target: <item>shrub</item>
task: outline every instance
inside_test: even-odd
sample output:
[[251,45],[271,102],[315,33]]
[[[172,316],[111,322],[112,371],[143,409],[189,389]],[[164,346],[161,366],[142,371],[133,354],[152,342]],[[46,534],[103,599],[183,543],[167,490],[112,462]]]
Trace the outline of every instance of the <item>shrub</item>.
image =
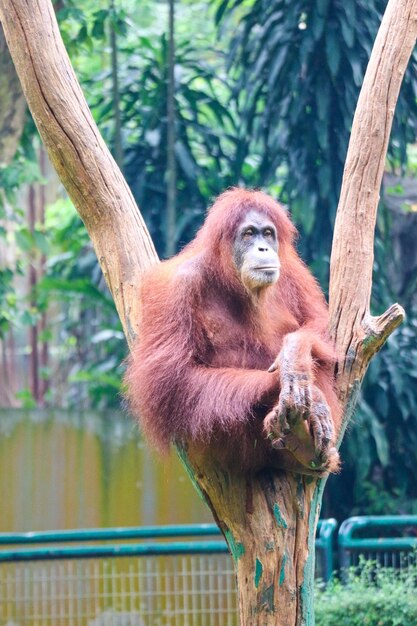
[[316,626],[417,626],[417,568],[411,568],[404,572],[377,568],[368,562],[357,576],[353,571],[349,576],[349,582],[344,585],[339,581],[332,582],[325,588],[317,587],[315,604],[316,620]]

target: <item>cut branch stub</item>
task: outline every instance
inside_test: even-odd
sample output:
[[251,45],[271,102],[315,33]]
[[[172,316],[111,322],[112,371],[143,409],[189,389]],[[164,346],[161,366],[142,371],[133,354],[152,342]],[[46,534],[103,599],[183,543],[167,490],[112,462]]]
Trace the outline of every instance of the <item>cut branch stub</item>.
[[375,316],[367,315],[364,320],[363,325],[365,332],[365,337],[362,343],[364,357],[370,359],[374,354],[380,350],[389,336],[403,321],[405,317],[404,309],[398,304],[392,304],[381,316]]

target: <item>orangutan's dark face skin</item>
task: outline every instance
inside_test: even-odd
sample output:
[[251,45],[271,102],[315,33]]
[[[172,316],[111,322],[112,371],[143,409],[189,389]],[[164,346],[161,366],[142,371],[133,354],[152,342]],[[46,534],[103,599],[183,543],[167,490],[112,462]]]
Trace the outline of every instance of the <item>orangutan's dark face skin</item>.
[[256,210],[251,210],[246,215],[244,219],[238,227],[233,246],[233,259],[244,285],[250,292],[256,292],[277,282],[280,271],[280,263],[278,253],[278,242],[276,228],[266,215]]

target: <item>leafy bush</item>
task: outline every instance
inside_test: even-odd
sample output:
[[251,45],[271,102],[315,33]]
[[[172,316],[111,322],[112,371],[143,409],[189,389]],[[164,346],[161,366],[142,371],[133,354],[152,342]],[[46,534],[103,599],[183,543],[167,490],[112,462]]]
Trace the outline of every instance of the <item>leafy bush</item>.
[[416,584],[417,568],[412,568],[403,574],[395,570],[379,569],[368,563],[363,568],[360,574],[349,576],[349,583],[343,586],[340,581],[331,582],[325,589],[317,589],[315,606],[316,612],[316,626],[415,626],[417,622],[417,601]]

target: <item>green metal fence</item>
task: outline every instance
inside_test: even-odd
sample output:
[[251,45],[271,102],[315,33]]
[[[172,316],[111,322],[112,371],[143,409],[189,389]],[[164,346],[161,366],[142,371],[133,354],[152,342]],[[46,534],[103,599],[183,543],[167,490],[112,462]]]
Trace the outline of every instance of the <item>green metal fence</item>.
[[[226,545],[217,527],[211,524],[169,527],[153,527],[77,530],[56,532],[18,533],[0,533],[0,626],[237,626],[237,602],[233,565]],[[325,579],[331,572],[331,543],[336,524],[334,520],[324,520],[319,523],[319,535],[317,540],[318,572]]]
[[337,521],[331,517],[327,519],[319,520],[316,536],[315,545],[315,573],[316,577],[328,583],[334,570],[334,561],[333,557],[334,543],[334,537],[337,527]]
[[402,516],[360,516],[348,518],[340,526],[338,537],[339,559],[340,568],[345,571],[350,567],[358,565],[361,558],[375,562],[380,566],[401,569],[407,568],[416,563],[415,554],[417,547],[417,516],[410,515]]
[[15,534],[0,534],[0,544],[6,547],[0,551],[0,624],[28,626],[237,626],[235,585],[232,563],[224,540],[207,540],[208,537],[220,535],[217,527],[210,524],[175,527],[151,527],[79,530]]

